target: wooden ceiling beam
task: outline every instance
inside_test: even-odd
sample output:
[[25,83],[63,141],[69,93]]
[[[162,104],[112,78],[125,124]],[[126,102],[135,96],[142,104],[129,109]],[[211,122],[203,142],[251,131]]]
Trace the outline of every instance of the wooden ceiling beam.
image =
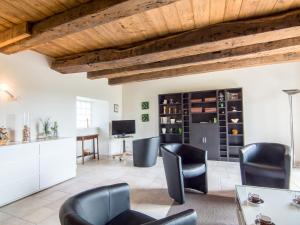
[[124,77],[112,78],[108,80],[110,85],[116,85],[128,83],[133,82],[137,82],[151,80],[176,77],[186,75],[200,74],[205,73],[219,71],[234,69],[259,66],[265,65],[282,63],[300,61],[300,52],[289,52],[291,53],[279,54],[263,57],[259,57],[250,59],[232,60],[234,61],[220,62],[207,64],[195,66],[191,66],[175,69],[166,70],[155,72],[146,73],[129,76]]
[[29,24],[27,23],[21,23],[1,32],[0,33],[0,48],[11,44],[31,36],[31,32],[29,30]]
[[1,53],[10,54],[33,48],[37,46],[68,35],[75,33],[97,26],[112,22],[122,18],[127,17],[153,9],[178,1],[179,0],[93,0],[93,1],[83,4],[56,15],[52,16],[34,24],[33,24],[31,37],[0,49]]
[[197,55],[178,58],[157,62],[147,64],[137,65],[129,67],[120,68],[108,70],[102,70],[98,71],[88,72],[87,76],[89,79],[110,78],[120,77],[134,75],[142,73],[154,72],[169,69],[173,69],[195,65],[199,65],[236,60],[255,58],[277,54],[281,54],[288,53],[294,51],[300,51],[300,36],[295,38],[285,39],[277,41],[246,46],[223,50],[215,52],[211,52]]
[[213,25],[208,27],[194,30],[155,40],[130,48],[121,50],[119,49],[106,49],[68,56],[56,59],[52,65],[53,69],[62,73],[66,73],[87,72],[108,69],[120,68],[125,67],[161,61],[182,57],[234,48],[244,46],[290,38],[300,36],[300,10],[296,10],[291,12],[275,16],[267,17],[253,20],[237,21],[226,23]]

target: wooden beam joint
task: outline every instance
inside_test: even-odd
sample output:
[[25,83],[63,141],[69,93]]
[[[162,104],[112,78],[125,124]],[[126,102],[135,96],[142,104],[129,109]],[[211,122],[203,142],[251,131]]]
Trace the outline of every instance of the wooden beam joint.
[[30,27],[29,23],[25,22],[14,26],[8,29],[1,32],[0,33],[0,48],[17,42],[31,36]]

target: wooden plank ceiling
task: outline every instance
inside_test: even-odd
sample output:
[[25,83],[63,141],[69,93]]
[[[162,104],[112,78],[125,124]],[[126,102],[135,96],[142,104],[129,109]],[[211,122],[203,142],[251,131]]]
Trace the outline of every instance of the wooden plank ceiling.
[[[209,43],[210,33],[205,37],[206,28],[216,24],[221,24],[218,31],[222,37],[222,24],[226,27],[229,21],[236,26],[234,21],[248,20],[254,18],[262,18],[271,16],[275,14],[296,11],[300,6],[300,0],[183,0],[165,1],[103,0],[97,1],[80,0],[0,0],[0,42],[11,44],[0,49],[5,55],[27,49],[31,49],[55,59],[52,68],[65,73],[87,71],[97,71],[88,75],[90,79],[109,77],[111,84],[116,84],[151,79],[174,76],[211,71],[214,66],[208,66],[214,62],[219,64],[220,60],[207,62],[204,60],[212,60],[212,56],[199,56],[187,59],[180,58],[188,55],[174,55],[171,68],[169,62],[155,63],[160,60],[172,60],[172,56],[164,59],[159,57],[155,60],[129,64],[104,67],[101,63],[99,67],[92,69],[88,68],[89,62],[83,67],[79,66],[72,70],[62,69],[55,66],[65,62],[65,58],[76,58],[80,53],[94,54],[94,51],[103,49],[96,57],[105,59],[105,54],[110,54],[110,50],[105,49],[125,49],[133,45],[144,45],[151,41],[179,34],[190,30],[201,31],[203,38]],[[214,68],[222,70],[227,64],[227,68],[236,68],[234,60],[244,66],[264,64],[275,63],[286,61],[286,54],[300,50],[292,46],[300,46],[299,39],[287,42],[283,41],[267,45],[268,49],[261,53],[262,46],[256,46],[246,49],[243,58],[224,58],[224,54],[233,54],[230,50],[218,54],[222,54],[222,64]],[[36,42],[32,42],[38,32],[45,32],[42,28],[49,24],[49,31],[53,30],[61,24],[53,23],[64,13],[68,18],[62,18],[65,27],[71,24],[73,28],[57,35],[49,36],[47,32],[43,35],[50,37],[49,40],[41,41],[42,37]],[[298,37],[298,33],[292,35],[272,37],[273,33],[260,42],[251,42],[250,38],[242,40],[241,45],[232,47],[232,48],[277,41]],[[32,28],[32,37],[26,33],[13,37],[8,36],[10,29],[28,22]],[[112,15],[111,9],[120,11],[115,13],[119,18],[115,16],[109,20],[103,16],[101,20],[95,20],[91,22],[91,17],[81,22],[80,17],[94,15]],[[134,11],[126,13],[117,6],[122,4],[126,6],[127,2],[134,7]],[[188,63],[189,67],[197,65],[197,69],[179,69],[177,65]],[[286,24],[284,33],[288,32],[289,26],[297,27],[297,24]],[[247,60],[251,56],[252,61],[242,63],[238,60]],[[239,49],[234,49],[234,54],[241,54]],[[298,53],[293,55],[292,60],[297,60]],[[223,50],[216,48],[212,48],[210,52]],[[294,16],[299,19],[300,12],[296,12]],[[73,19],[78,21],[71,23],[67,19]],[[92,9],[87,8],[89,4],[94,4]],[[195,51],[192,55],[203,53]],[[263,61],[261,57],[270,57]],[[217,36],[210,41],[217,41]],[[226,62],[232,60],[230,66]],[[78,14],[75,19],[74,11]],[[273,59],[270,54],[276,55]],[[83,26],[78,26],[79,21]],[[282,52],[276,49],[284,49]],[[201,62],[202,67],[198,68]],[[270,27],[270,32],[274,28]],[[261,59],[252,60],[260,57]],[[115,75],[110,76],[111,72]],[[22,47],[18,46],[20,42]]]

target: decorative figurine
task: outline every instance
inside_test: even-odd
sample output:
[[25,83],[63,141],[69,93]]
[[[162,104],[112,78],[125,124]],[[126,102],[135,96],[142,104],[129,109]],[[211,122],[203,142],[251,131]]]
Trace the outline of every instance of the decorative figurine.
[[236,129],[232,129],[232,134],[234,135],[238,135],[238,130]]
[[23,133],[23,142],[29,142],[30,140],[31,133],[30,130],[29,126],[25,125],[24,124]]
[[9,141],[9,137],[8,130],[4,127],[0,127],[0,145],[4,145],[8,143]]
[[163,108],[163,114],[167,114],[167,107],[165,105]]

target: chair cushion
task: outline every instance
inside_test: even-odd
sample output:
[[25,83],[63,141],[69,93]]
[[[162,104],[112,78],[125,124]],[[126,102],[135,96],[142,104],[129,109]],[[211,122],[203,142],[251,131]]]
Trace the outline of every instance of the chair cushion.
[[186,178],[189,178],[198,176],[204,174],[206,171],[206,167],[204,163],[195,163],[193,164],[183,164],[182,167],[183,176]]
[[148,222],[155,221],[155,219],[151,217],[136,211],[132,210],[126,210],[126,211],[122,213],[113,219],[108,223],[105,225],[125,225],[123,224],[130,225],[140,225]]
[[275,166],[264,164],[253,163],[247,162],[248,163],[244,163],[245,172],[251,174],[258,176],[270,177],[275,178],[285,178],[285,173],[283,168]]

